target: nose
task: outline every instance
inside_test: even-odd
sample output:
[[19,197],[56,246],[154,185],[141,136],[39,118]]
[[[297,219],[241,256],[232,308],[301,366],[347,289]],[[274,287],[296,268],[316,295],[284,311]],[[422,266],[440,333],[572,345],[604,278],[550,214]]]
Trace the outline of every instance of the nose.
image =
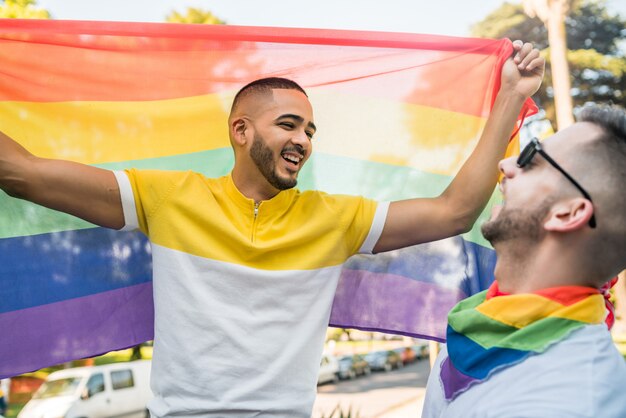
[[510,157],[500,161],[498,164],[498,168],[504,177],[509,178],[513,177],[518,169],[516,162],[517,157]]
[[303,149],[307,150],[308,149],[310,144],[310,140],[308,136],[307,135],[305,130],[297,130],[293,135],[291,139],[291,142],[295,145],[299,145],[304,148]]

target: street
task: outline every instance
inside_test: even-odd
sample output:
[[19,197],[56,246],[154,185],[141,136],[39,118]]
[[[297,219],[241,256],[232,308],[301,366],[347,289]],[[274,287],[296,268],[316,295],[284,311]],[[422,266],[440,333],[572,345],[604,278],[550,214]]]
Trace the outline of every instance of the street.
[[[339,405],[341,410],[346,414],[350,409],[353,418],[357,416],[361,418],[412,418],[419,417],[421,413],[421,406],[430,369],[428,360],[424,359],[390,372],[375,372],[368,376],[360,377],[353,380],[341,381],[336,384],[325,384],[318,387],[318,394],[313,410],[312,418],[328,418],[334,409]],[[339,416],[337,411],[334,418]]]

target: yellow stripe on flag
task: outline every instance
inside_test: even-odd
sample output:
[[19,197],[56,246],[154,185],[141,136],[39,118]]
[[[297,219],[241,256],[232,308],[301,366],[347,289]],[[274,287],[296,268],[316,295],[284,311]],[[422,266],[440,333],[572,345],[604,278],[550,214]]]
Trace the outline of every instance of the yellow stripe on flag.
[[430,107],[382,99],[331,94],[329,93],[310,94],[315,113],[316,124],[319,129],[314,142],[314,149],[319,152],[400,166],[406,166],[430,173],[446,175],[454,175],[472,151],[486,122],[485,118]]
[[58,158],[93,164],[153,158],[196,152],[229,146],[227,127],[228,102],[218,95],[206,95],[189,98],[155,101],[123,102],[57,102],[51,103],[29,102],[0,102],[0,113],[4,116],[0,122],[0,130],[15,139],[35,155],[46,158]]
[[603,321],[605,313],[603,303],[599,304],[598,299],[603,299],[603,295],[593,295],[569,306],[563,305],[542,296],[531,294],[513,295],[504,298],[495,297],[475,308],[481,313],[493,319],[514,327],[521,328],[539,319],[546,317],[555,317],[589,323],[599,323]]
[[[163,157],[229,147],[227,119],[232,97],[232,92],[169,100],[128,102],[0,102],[0,112],[6,116],[0,123],[0,130],[14,138],[34,154],[46,158],[58,158],[93,164]],[[435,174],[454,175],[473,149],[485,124],[484,118],[435,108],[375,98],[361,98],[312,90],[310,96],[314,107],[316,124],[319,129],[312,146],[316,152],[412,168]]]

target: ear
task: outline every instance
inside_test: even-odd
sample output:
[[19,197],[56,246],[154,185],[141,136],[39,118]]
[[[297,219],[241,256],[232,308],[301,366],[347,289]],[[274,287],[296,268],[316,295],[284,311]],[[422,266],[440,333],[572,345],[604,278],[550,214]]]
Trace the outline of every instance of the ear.
[[230,126],[231,133],[234,143],[241,146],[245,145],[248,139],[247,137],[248,131],[250,127],[248,120],[244,117],[240,117],[230,121]]
[[591,202],[583,198],[578,198],[561,202],[555,204],[550,213],[549,217],[544,224],[544,228],[549,231],[560,232],[567,232],[581,229],[587,225],[593,213],[593,208]]

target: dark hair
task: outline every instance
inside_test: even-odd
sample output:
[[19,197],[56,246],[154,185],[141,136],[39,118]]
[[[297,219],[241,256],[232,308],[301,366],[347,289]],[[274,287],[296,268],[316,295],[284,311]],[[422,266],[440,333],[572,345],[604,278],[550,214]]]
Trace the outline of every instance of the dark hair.
[[621,107],[610,105],[592,105],[583,107],[577,119],[582,122],[588,122],[596,124],[604,130],[606,136],[601,140],[615,141],[626,146],[626,111]]
[[267,93],[274,89],[287,89],[296,90],[301,92],[308,97],[304,89],[300,85],[293,81],[285,78],[275,77],[267,77],[269,78],[264,78],[253,81],[241,88],[235,96],[231,109],[231,113],[242,99],[252,94]]
[[594,124],[601,129],[601,135],[585,145],[585,153],[587,157],[578,161],[586,160],[589,165],[583,168],[589,174],[600,173],[603,178],[602,183],[607,187],[615,186],[614,194],[620,195],[613,198],[621,200],[626,204],[626,167],[626,112],[622,107],[611,105],[591,105],[583,107],[578,116],[578,121]]
[[602,263],[596,266],[598,270],[606,268],[625,268],[624,253],[626,249],[626,168],[626,112],[623,108],[613,105],[591,105],[583,108],[578,115],[578,121],[594,124],[601,129],[600,135],[592,141],[585,144],[579,152],[585,158],[578,158],[577,162],[580,166],[579,171],[582,178],[588,177],[587,183],[592,184],[595,209],[599,227],[604,231],[589,253]]

